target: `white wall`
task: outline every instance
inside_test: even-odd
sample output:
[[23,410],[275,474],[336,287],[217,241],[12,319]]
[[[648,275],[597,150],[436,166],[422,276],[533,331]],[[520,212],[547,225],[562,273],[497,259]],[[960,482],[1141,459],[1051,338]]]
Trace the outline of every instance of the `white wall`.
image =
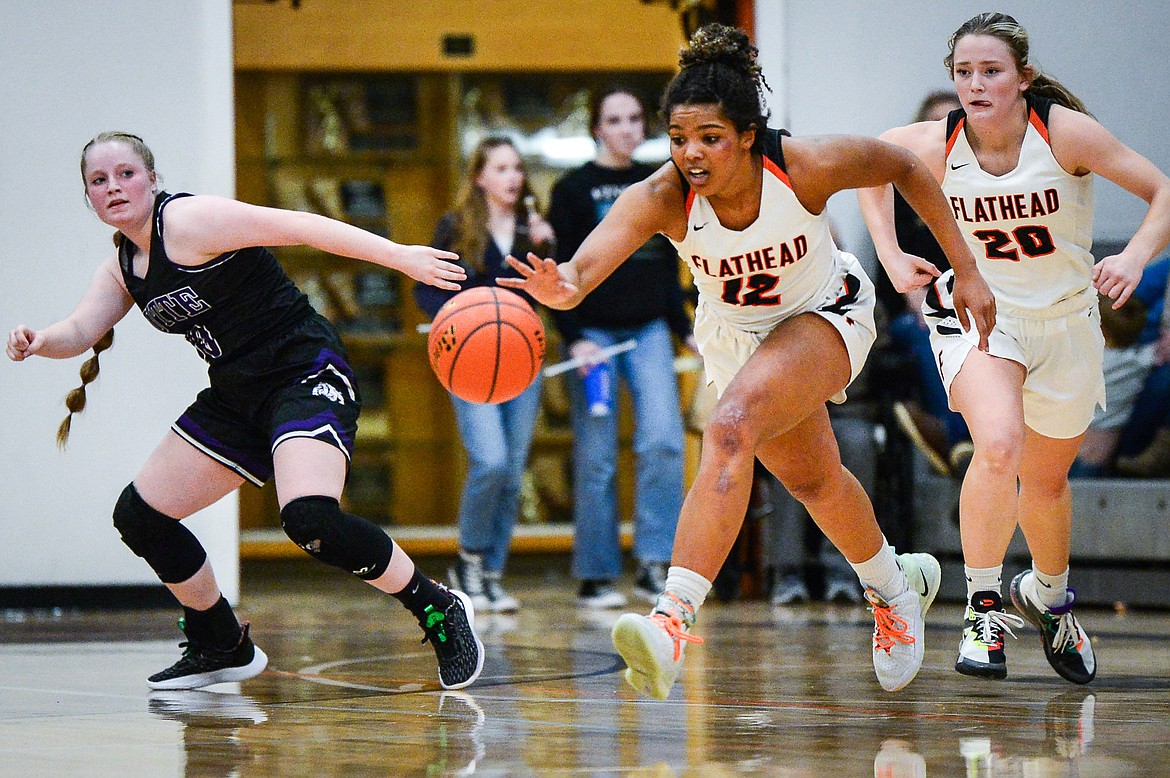
[[[922,95],[932,89],[952,86],[942,63],[950,34],[975,14],[992,10],[1013,15],[1030,33],[1032,62],[1068,86],[1118,138],[1170,172],[1170,69],[1165,38],[1170,29],[1170,4],[1131,0],[1064,0],[1004,0],[990,4],[968,0],[900,0],[896,3],[867,0],[756,0],[756,36],[764,71],[776,90],[772,98],[775,126],[788,126],[795,134],[850,133],[873,135],[911,121]],[[1145,203],[1098,177],[1095,237],[1098,242],[1128,240],[1145,214]],[[872,249],[852,193],[835,196],[830,206],[850,250],[872,257]]]
[[[40,328],[67,315],[79,299],[98,263],[111,251],[110,231],[85,206],[79,169],[79,152],[87,140],[102,130],[121,129],[141,135],[152,148],[166,187],[229,196],[235,191],[230,0],[191,0],[181,3],[152,0],[5,0],[0,16],[0,117],[0,239],[5,273],[0,289],[0,331],[4,335],[19,322]],[[54,440],[66,393],[76,385],[81,358],[65,361],[34,359],[19,365],[0,358],[0,459],[4,464],[3,490],[0,494],[0,586],[158,583],[150,569],[123,546],[109,519],[117,497],[176,417],[206,383],[206,365],[183,339],[153,331],[135,308],[118,327],[115,347],[102,357],[102,375],[89,391],[89,409],[75,418],[69,450],[59,453]],[[228,599],[238,600],[238,524],[234,494],[187,522],[207,546]]]

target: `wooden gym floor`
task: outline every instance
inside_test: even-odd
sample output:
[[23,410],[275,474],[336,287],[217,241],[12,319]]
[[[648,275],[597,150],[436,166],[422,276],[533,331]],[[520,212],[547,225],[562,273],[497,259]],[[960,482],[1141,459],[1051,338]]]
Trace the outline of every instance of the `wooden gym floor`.
[[[1095,641],[1100,669],[1094,684],[1076,688],[1051,672],[1030,627],[1008,646],[1010,677],[1002,683],[965,678],[952,671],[961,609],[957,603],[938,603],[928,617],[926,660],[918,678],[899,694],[883,693],[873,675],[869,653],[870,615],[861,607],[820,604],[775,609],[760,601],[710,602],[702,611],[698,633],[708,642],[689,649],[683,677],[668,702],[640,698],[624,684],[608,631],[619,612],[588,613],[576,608],[564,557],[539,565],[518,559],[507,582],[524,607],[516,616],[483,616],[478,625],[488,651],[483,676],[466,693],[441,693],[435,681],[433,655],[406,610],[345,576],[299,562],[250,563],[244,567],[242,617],[252,620],[255,638],[270,656],[270,669],[254,680],[193,692],[149,693],[144,677],[178,658],[173,611],[0,612],[0,776],[165,776],[546,775],[699,776],[740,774],[774,776],[1161,776],[1170,774],[1170,612],[1083,610],[1078,613]],[[422,560],[431,575],[442,576],[444,559]]]

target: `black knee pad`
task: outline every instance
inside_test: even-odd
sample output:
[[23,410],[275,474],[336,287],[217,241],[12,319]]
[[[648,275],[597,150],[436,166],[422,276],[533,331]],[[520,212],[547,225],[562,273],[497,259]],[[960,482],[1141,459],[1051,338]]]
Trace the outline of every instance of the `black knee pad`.
[[206,552],[194,534],[178,520],[161,513],[147,504],[131,482],[123,491],[114,507],[113,522],[123,541],[132,552],[146,561],[164,583],[179,583],[187,580],[197,573],[207,559]]
[[370,522],[342,511],[336,499],[324,496],[305,496],[289,501],[281,511],[282,527],[290,539],[313,557],[325,563],[345,570],[364,580],[373,580],[381,576],[388,568],[393,552],[393,542],[383,530]]

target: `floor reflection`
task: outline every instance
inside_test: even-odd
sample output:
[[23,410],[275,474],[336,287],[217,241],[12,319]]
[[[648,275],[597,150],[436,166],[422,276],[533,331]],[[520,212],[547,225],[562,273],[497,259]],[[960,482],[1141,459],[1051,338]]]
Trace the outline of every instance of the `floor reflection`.
[[[0,631],[0,775],[240,775],[419,775],[822,776],[841,777],[1165,775],[1170,763],[1170,613],[1085,612],[1102,664],[1097,682],[1078,688],[1056,677],[1033,645],[1010,652],[1010,678],[997,682],[966,678],[952,670],[961,606],[940,603],[930,616],[926,662],[918,679],[897,695],[882,692],[873,676],[868,647],[872,623],[863,608],[813,605],[775,610],[761,603],[711,604],[698,628],[708,642],[689,653],[682,678],[667,701],[644,699],[626,687],[608,637],[616,613],[580,612],[570,583],[550,585],[547,578],[511,586],[525,606],[519,614],[480,620],[487,656],[481,681],[463,692],[443,692],[435,682],[433,655],[398,609],[359,591],[350,599],[292,577],[250,591],[241,607],[271,660],[270,669],[253,680],[190,692],[147,692],[144,677],[173,658],[173,640],[141,641],[143,624],[171,620],[164,613],[29,615]],[[83,642],[94,630],[101,622],[102,640]]]

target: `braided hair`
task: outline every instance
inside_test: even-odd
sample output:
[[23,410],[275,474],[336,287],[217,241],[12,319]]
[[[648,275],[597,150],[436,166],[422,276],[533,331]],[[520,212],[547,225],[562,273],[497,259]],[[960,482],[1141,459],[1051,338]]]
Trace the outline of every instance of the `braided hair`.
[[[83,363],[80,369],[81,385],[69,392],[65,400],[68,413],[59,426],[56,437],[58,446],[65,449],[71,429],[72,416],[84,410],[86,406],[86,386],[96,380],[100,371],[99,355],[112,346],[114,339],[114,331],[111,327],[93,346],[93,356]],[[91,148],[102,143],[117,141],[128,145],[143,162],[148,172],[155,173],[155,159],[151,150],[139,136],[130,133],[118,131],[101,132],[86,143],[82,150],[80,164],[83,185],[86,178],[86,158]],[[125,238],[121,231],[116,231],[113,236],[113,244],[120,249]]]
[[86,392],[85,387],[96,379],[100,371],[99,358],[100,353],[112,345],[114,338],[114,331],[111,327],[93,346],[93,356],[81,365],[80,371],[81,385],[74,389],[66,396],[65,403],[69,412],[60,425],[57,432],[57,443],[60,448],[65,448],[69,437],[71,426],[72,414],[81,412],[86,407]]
[[734,27],[713,23],[699,28],[690,39],[686,48],[680,51],[680,70],[667,86],[661,102],[661,114],[668,119],[673,108],[679,105],[717,105],[740,133],[753,128],[757,131],[752,151],[759,152],[762,148],[766,123],[771,111],[767,110],[764,91],[771,91],[757,62],[758,49],[752,45],[746,33]]

